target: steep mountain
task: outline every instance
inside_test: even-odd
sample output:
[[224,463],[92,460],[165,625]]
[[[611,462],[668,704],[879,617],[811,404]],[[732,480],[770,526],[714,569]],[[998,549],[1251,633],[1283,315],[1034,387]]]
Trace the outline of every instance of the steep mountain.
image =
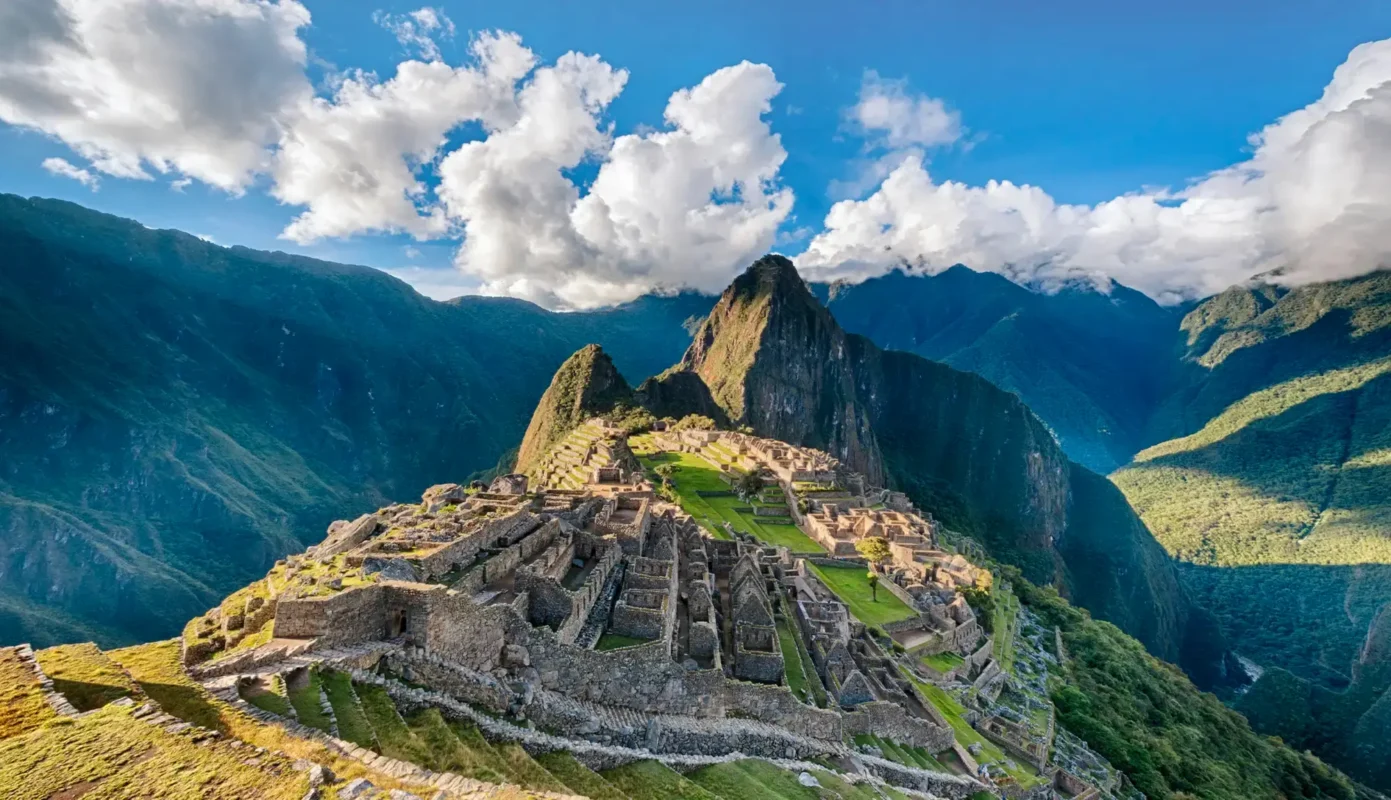
[[191,616],[265,570],[273,560],[319,539],[329,521],[351,509],[366,510],[444,479],[491,468],[517,441],[557,365],[586,342],[602,342],[617,368],[639,379],[671,363],[689,342],[686,320],[705,314],[710,300],[698,295],[652,298],[595,314],[556,314],[516,300],[468,297],[438,304],[378,270],[240,248],[222,248],[186,234],[156,230],[67,203],[0,195],[0,501],[0,642],[95,640],[107,645],[171,635]]
[[1171,562],[1112,485],[1068,460],[1047,430],[1018,398],[980,377],[907,353],[881,349],[863,336],[845,333],[799,278],[790,260],[770,255],[754,264],[725,290],[679,365],[661,379],[667,385],[698,378],[734,424],[749,425],[762,435],[826,449],[857,470],[901,488],[948,525],[979,538],[996,557],[1020,565],[1033,580],[1057,583],[1100,618],[1114,621],[1163,658],[1183,662],[1204,679],[1218,680],[1223,668],[1211,621],[1189,607]]
[[[1357,731],[1386,724],[1391,653],[1380,631],[1391,617],[1391,418],[1391,273],[1381,272],[1354,279],[1289,289],[1263,285],[1233,288],[1194,307],[1182,321],[1178,353],[1185,366],[1184,377],[1150,422],[1151,436],[1168,439],[1141,452],[1113,478],[1167,550],[1187,563],[1181,573],[1189,590],[1217,615],[1237,651],[1268,670],[1239,704],[1259,729],[1311,748],[1359,777],[1386,788],[1391,785],[1357,750],[1367,742]],[[1391,753],[1377,749],[1383,765]]]
[[1097,472],[1109,473],[1145,444],[1145,424],[1176,376],[1170,347],[1179,316],[1142,294],[1113,282],[1103,293],[1090,284],[1070,284],[1047,293],[1029,290],[1002,276],[957,266],[935,275],[894,272],[856,284],[815,284],[812,288],[847,332],[862,334],[884,349],[908,351],[983,376],[999,387],[1016,394],[1046,423],[1070,458]]
[[590,344],[582,348],[566,360],[557,371],[536,407],[519,448],[515,470],[526,473],[558,442],[587,419],[610,412],[619,405],[632,402],[632,390],[606,353],[598,345]]

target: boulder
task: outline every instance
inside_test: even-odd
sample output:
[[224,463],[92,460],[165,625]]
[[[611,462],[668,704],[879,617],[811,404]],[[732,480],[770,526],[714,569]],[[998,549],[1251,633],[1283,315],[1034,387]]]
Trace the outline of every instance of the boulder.
[[456,505],[466,499],[466,493],[463,487],[456,483],[433,485],[422,494],[422,501],[427,512],[433,513],[449,505]]
[[493,494],[514,495],[523,495],[527,493],[528,487],[528,477],[524,474],[517,473],[500,476],[494,479],[488,488],[488,492]]
[[503,647],[502,660],[504,665],[513,668],[525,667],[530,666],[530,658],[529,651],[521,645],[515,644],[508,644]]
[[340,800],[368,800],[378,793],[376,786],[364,778],[358,778],[350,782],[338,791],[337,795]]

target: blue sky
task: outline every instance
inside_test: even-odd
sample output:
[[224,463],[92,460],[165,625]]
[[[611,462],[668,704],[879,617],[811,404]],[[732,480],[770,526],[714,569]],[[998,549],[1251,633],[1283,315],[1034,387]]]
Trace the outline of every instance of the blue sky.
[[[828,185],[853,177],[867,138],[847,128],[846,112],[858,99],[867,69],[889,80],[905,79],[907,92],[938,98],[959,115],[966,134],[954,144],[931,149],[926,165],[933,179],[979,186],[995,178],[1042,187],[1056,202],[1093,205],[1148,186],[1175,187],[1251,157],[1250,134],[1318,98],[1338,65],[1361,43],[1391,37],[1391,2],[1174,2],[1159,4],[993,2],[723,3],[690,4],[543,2],[435,2],[458,29],[456,35],[438,42],[447,63],[466,63],[471,32],[497,29],[516,32],[544,65],[571,50],[594,54],[630,76],[604,115],[618,135],[660,125],[671,92],[697,84],[714,70],[746,60],[769,65],[783,86],[764,118],[787,151],[777,179],[796,194],[792,214],[780,223],[782,249],[797,253],[820,228],[832,203]],[[56,196],[138,219],[151,226],[180,228],[224,243],[285,250],[388,268],[406,265],[447,266],[459,244],[457,237],[414,243],[405,235],[365,234],[298,245],[277,236],[301,209],[270,198],[263,175],[240,197],[196,181],[177,193],[164,180],[142,181],[103,177],[97,191],[41,168],[45,158],[77,160],[69,146],[42,132],[0,125],[0,189],[26,195]],[[307,74],[317,86],[339,69],[360,68],[388,78],[406,53],[373,12],[406,13],[421,3],[306,2],[314,22],[299,32],[313,58]],[[592,163],[573,171],[584,181],[598,168]],[[409,243],[420,255],[404,256]]]

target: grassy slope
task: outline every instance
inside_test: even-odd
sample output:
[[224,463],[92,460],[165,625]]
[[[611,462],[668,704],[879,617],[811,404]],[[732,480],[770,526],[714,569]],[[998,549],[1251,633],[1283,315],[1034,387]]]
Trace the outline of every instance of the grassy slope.
[[58,717],[44,698],[36,676],[26,663],[21,662],[14,648],[0,648],[0,738],[12,736],[42,725]]
[[663,452],[643,456],[643,464],[650,469],[661,464],[673,465],[672,480],[682,507],[718,538],[727,538],[720,522],[729,522],[736,530],[752,534],[760,540],[773,545],[783,545],[798,553],[824,553],[824,549],[794,525],[765,521],[746,511],[737,510],[751,507],[736,496],[701,497],[699,492],[730,492],[730,487],[720,479],[718,469],[699,455],[681,452]]
[[287,761],[270,770],[247,762],[247,753],[220,744],[198,746],[186,737],[165,733],[161,728],[133,719],[127,709],[105,708],[81,719],[48,726],[0,742],[0,795],[10,800],[42,800],[59,797],[76,797],[90,792],[91,797],[135,800],[236,800],[253,797],[269,800],[297,800],[309,789],[305,774],[290,769]]
[[1086,613],[1071,607],[1051,589],[1039,589],[1024,581],[1015,581],[1015,592],[1046,624],[1061,627],[1068,656],[1062,679],[1050,687],[1060,722],[1126,773],[1146,795],[1157,800],[1186,795],[1217,800],[1280,800],[1291,797],[1350,799],[1358,795],[1349,781],[1316,759],[1252,732],[1245,718],[1223,706],[1213,695],[1199,692],[1179,670],[1152,657],[1135,641],[1108,623],[1094,621]]
[[670,768],[656,761],[639,761],[600,773],[603,778],[631,798],[662,798],[666,800],[718,800],[718,796],[685,778]]

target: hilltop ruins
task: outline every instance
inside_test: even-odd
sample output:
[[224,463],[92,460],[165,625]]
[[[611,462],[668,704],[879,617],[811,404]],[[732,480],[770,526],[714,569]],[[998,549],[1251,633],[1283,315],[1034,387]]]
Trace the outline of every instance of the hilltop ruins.
[[[237,685],[315,661],[315,653],[330,652],[352,669],[395,677],[485,709],[526,719],[550,733],[592,744],[705,755],[737,753],[783,759],[852,758],[885,780],[941,796],[965,798],[985,784],[1015,796],[1043,797],[1061,781],[1086,784],[1076,776],[1026,782],[977,761],[980,746],[961,742],[951,723],[924,694],[924,686],[961,683],[987,703],[998,697],[1007,677],[992,656],[993,644],[960,591],[988,580],[988,574],[939,542],[940,528],[899,494],[872,487],[824,452],[728,431],[672,429],[662,422],[642,440],[648,452],[685,453],[708,459],[731,486],[750,474],[772,513],[788,515],[826,553],[805,555],[693,519],[633,452],[626,429],[596,417],[580,424],[523,474],[504,475],[487,484],[433,486],[414,504],[398,504],[331,526],[323,543],[277,563],[267,576],[188,624],[182,644],[188,672],[209,686]],[[860,621],[816,567],[873,569],[884,592],[911,609],[900,619],[872,626]],[[989,722],[979,733],[1027,756],[1046,777],[1068,773],[1047,763],[1048,746],[1003,717],[970,713]],[[955,766],[937,772],[846,744],[866,737],[935,755]],[[867,567],[854,544],[868,535],[889,541],[891,560]],[[950,668],[934,671],[922,658],[946,659]],[[795,695],[789,686],[806,681],[815,691]]]

